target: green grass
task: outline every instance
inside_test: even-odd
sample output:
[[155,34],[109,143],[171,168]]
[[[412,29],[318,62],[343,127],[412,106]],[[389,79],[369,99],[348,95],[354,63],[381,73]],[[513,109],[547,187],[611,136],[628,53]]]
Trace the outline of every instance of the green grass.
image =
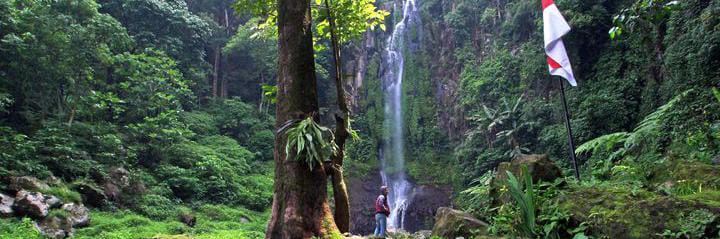
[[49,189],[43,190],[42,191],[43,194],[47,195],[51,195],[55,196],[59,198],[64,202],[69,202],[78,203],[82,202],[82,198],[80,194],[77,192],[72,190],[65,186],[57,186],[55,187],[50,187]]
[[[249,210],[242,208],[236,208],[220,205],[203,205],[193,211],[197,217],[197,224],[192,228],[174,219],[160,220],[155,220],[129,211],[115,212],[91,211],[91,217],[92,223],[89,227],[76,230],[75,238],[84,239],[96,238],[101,239],[134,239],[147,238],[170,239],[184,239],[188,238],[199,239],[249,238],[260,238],[264,237],[265,228],[269,214]],[[245,218],[246,222],[242,222]]]
[[40,234],[34,227],[32,223],[31,219],[27,218],[21,219],[10,218],[8,219],[0,219],[0,239],[41,239],[43,238]]

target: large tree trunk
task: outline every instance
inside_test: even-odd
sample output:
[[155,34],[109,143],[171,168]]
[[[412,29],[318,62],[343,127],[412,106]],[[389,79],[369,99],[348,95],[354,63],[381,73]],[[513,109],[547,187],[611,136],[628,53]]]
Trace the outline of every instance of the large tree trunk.
[[330,0],[326,0],[325,4],[328,15],[333,53],[335,64],[335,80],[338,106],[341,113],[335,115],[336,122],[335,137],[335,142],[338,147],[338,152],[332,158],[332,168],[331,172],[333,189],[333,193],[335,204],[335,209],[334,216],[339,230],[344,233],[349,232],[350,224],[350,217],[349,198],[346,185],[344,181],[343,167],[344,153],[344,148],[346,140],[349,135],[348,129],[349,125],[349,113],[344,86],[342,80],[340,48],[335,30],[335,26],[334,17],[330,7]]
[[[301,160],[290,158],[285,153],[286,138],[282,132],[276,134],[274,155],[275,159],[275,185],[271,217],[267,230],[266,238],[270,239],[319,238],[328,238],[332,236],[339,236],[339,232],[335,224],[327,198],[327,175],[324,167],[316,167],[311,171],[308,165]],[[310,0],[278,0],[279,60],[279,68],[278,91],[276,109],[276,128],[280,127],[289,120],[302,119],[312,115],[317,115],[318,107],[311,26]]]

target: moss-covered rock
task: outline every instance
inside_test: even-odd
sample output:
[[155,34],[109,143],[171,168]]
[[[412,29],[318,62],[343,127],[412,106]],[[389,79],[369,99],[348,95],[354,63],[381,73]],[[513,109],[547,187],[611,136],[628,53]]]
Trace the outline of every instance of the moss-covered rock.
[[72,221],[67,216],[63,215],[52,215],[39,221],[37,224],[37,227],[44,236],[48,238],[56,239],[60,239],[68,237],[71,237],[74,231],[72,227]]
[[[620,185],[594,185],[592,186],[576,186],[571,188],[569,192],[559,197],[560,208],[570,213],[572,221],[578,223],[585,222],[589,227],[591,234],[605,236],[611,238],[658,238],[665,234],[686,230],[685,225],[697,211],[706,211],[713,215],[720,214],[720,208],[713,204],[705,203],[701,200],[693,200],[666,196],[643,189]],[[714,225],[718,224],[715,216],[708,222],[703,222],[698,227],[702,235],[718,235]]]
[[444,207],[442,207],[437,209],[436,222],[433,228],[432,233],[433,236],[438,236],[442,238],[455,238],[459,237],[470,238],[476,234],[485,235],[487,234],[488,224],[480,220],[465,212]]
[[655,166],[652,171],[649,181],[651,186],[655,187],[657,191],[669,194],[681,195],[692,194],[709,189],[720,190],[720,166],[707,164],[700,162],[671,159]]
[[84,182],[80,181],[82,182],[77,182],[73,184],[72,189],[73,189],[81,194],[83,202],[88,205],[95,207],[101,207],[106,203],[108,199],[106,195],[104,194],[103,190],[93,183],[88,182]]

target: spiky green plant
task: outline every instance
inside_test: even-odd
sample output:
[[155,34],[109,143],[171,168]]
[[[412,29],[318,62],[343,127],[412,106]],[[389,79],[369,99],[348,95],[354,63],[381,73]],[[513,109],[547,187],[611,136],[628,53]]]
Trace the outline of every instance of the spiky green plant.
[[508,178],[508,186],[510,195],[516,202],[521,214],[521,222],[518,226],[521,233],[525,234],[526,237],[531,238],[535,235],[536,220],[535,213],[536,210],[534,202],[535,197],[534,188],[531,176],[527,171],[527,167],[523,166],[521,170],[524,181],[524,183],[519,181],[517,177],[511,171],[506,171]]
[[290,158],[292,154],[295,160],[303,160],[309,167],[311,171],[318,165],[321,165],[325,159],[336,152],[337,148],[332,131],[328,128],[320,125],[311,116],[301,120],[292,120],[287,122],[279,129],[278,133],[285,133],[287,137],[285,152]]

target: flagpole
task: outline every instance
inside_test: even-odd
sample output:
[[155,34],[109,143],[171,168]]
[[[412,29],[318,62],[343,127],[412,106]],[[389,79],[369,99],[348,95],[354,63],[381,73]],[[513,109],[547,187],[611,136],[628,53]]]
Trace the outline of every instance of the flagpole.
[[[572,131],[570,121],[570,115],[569,113],[565,95],[564,83],[564,79],[559,78],[560,89],[561,93],[561,98],[563,103],[565,123],[568,134],[568,140],[570,152],[570,157],[572,161],[576,179],[579,183],[580,179],[578,165],[575,153],[575,145]],[[549,76],[552,82],[552,75]]]

